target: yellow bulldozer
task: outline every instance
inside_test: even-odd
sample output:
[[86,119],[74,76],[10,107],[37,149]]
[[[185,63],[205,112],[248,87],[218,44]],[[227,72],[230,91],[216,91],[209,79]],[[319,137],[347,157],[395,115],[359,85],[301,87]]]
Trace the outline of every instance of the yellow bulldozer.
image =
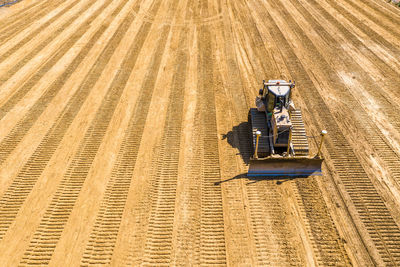
[[301,110],[296,108],[291,97],[292,91],[295,86],[295,82],[280,80],[270,80],[267,82],[263,81],[263,87],[256,98],[256,108],[251,108],[249,112],[249,121],[252,133],[253,154],[249,164],[248,176],[300,176],[321,175],[321,167],[323,159],[320,154],[323,138],[327,131],[321,131],[321,140],[317,154],[314,158],[309,156],[309,149],[308,140],[303,122]]

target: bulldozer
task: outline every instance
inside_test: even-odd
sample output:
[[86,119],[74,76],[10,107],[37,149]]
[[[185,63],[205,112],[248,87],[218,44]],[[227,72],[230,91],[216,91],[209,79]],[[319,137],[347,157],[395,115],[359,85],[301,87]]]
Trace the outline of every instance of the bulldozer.
[[267,82],[263,81],[263,85],[259,92],[255,102],[257,108],[251,108],[249,112],[249,123],[251,127],[253,154],[249,162],[249,168],[247,176],[298,176],[302,177],[306,176],[322,174],[321,167],[323,160],[321,153],[322,141],[327,131],[321,131],[321,140],[317,155],[313,157],[309,156],[309,146],[304,124],[303,122],[301,110],[296,108],[292,100],[292,91],[295,87],[295,82],[282,80],[270,80]]

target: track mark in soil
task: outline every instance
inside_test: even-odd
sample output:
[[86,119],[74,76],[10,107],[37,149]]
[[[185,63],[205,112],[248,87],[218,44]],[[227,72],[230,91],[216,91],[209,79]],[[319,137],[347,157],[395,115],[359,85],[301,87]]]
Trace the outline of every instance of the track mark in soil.
[[[120,26],[104,49],[77,91],[73,95],[54,125],[47,133],[32,156],[29,159],[7,190],[0,201],[0,226],[0,238],[3,238],[8,228],[16,216],[20,208],[31,191],[37,180],[56,150],[65,133],[88,96],[104,68],[111,57],[114,49],[123,37],[124,27]],[[87,48],[90,47],[91,43],[87,43]],[[104,30],[100,28],[100,32]]]

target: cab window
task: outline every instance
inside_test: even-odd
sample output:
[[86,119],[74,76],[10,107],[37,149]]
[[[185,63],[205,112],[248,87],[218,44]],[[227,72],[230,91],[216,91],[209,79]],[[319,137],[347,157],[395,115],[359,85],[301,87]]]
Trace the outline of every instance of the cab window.
[[268,100],[267,109],[270,113],[274,108],[275,103],[274,103],[275,98],[274,94],[270,93],[268,95]]
[[280,108],[285,105],[285,98],[284,96],[280,96],[277,98],[276,107],[279,108]]

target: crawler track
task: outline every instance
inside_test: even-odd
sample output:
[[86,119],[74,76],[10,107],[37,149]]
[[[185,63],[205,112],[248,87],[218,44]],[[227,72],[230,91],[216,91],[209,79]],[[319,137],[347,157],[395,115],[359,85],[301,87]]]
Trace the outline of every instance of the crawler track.
[[[383,1],[367,0],[308,1],[304,0],[227,1],[213,0],[103,0],[97,1],[75,0],[23,0],[0,11],[0,226],[0,261],[5,266],[26,265],[161,265],[278,266],[285,265],[400,266],[400,94],[398,90],[400,79],[400,12]],[[246,178],[247,164],[252,153],[250,127],[247,116],[262,80],[276,79],[297,80],[293,98],[305,124],[299,126],[295,149],[303,155],[316,153],[318,139],[304,138],[304,134],[317,137],[322,129],[329,131],[322,152],[324,159],[323,177],[296,178],[252,179]]]

